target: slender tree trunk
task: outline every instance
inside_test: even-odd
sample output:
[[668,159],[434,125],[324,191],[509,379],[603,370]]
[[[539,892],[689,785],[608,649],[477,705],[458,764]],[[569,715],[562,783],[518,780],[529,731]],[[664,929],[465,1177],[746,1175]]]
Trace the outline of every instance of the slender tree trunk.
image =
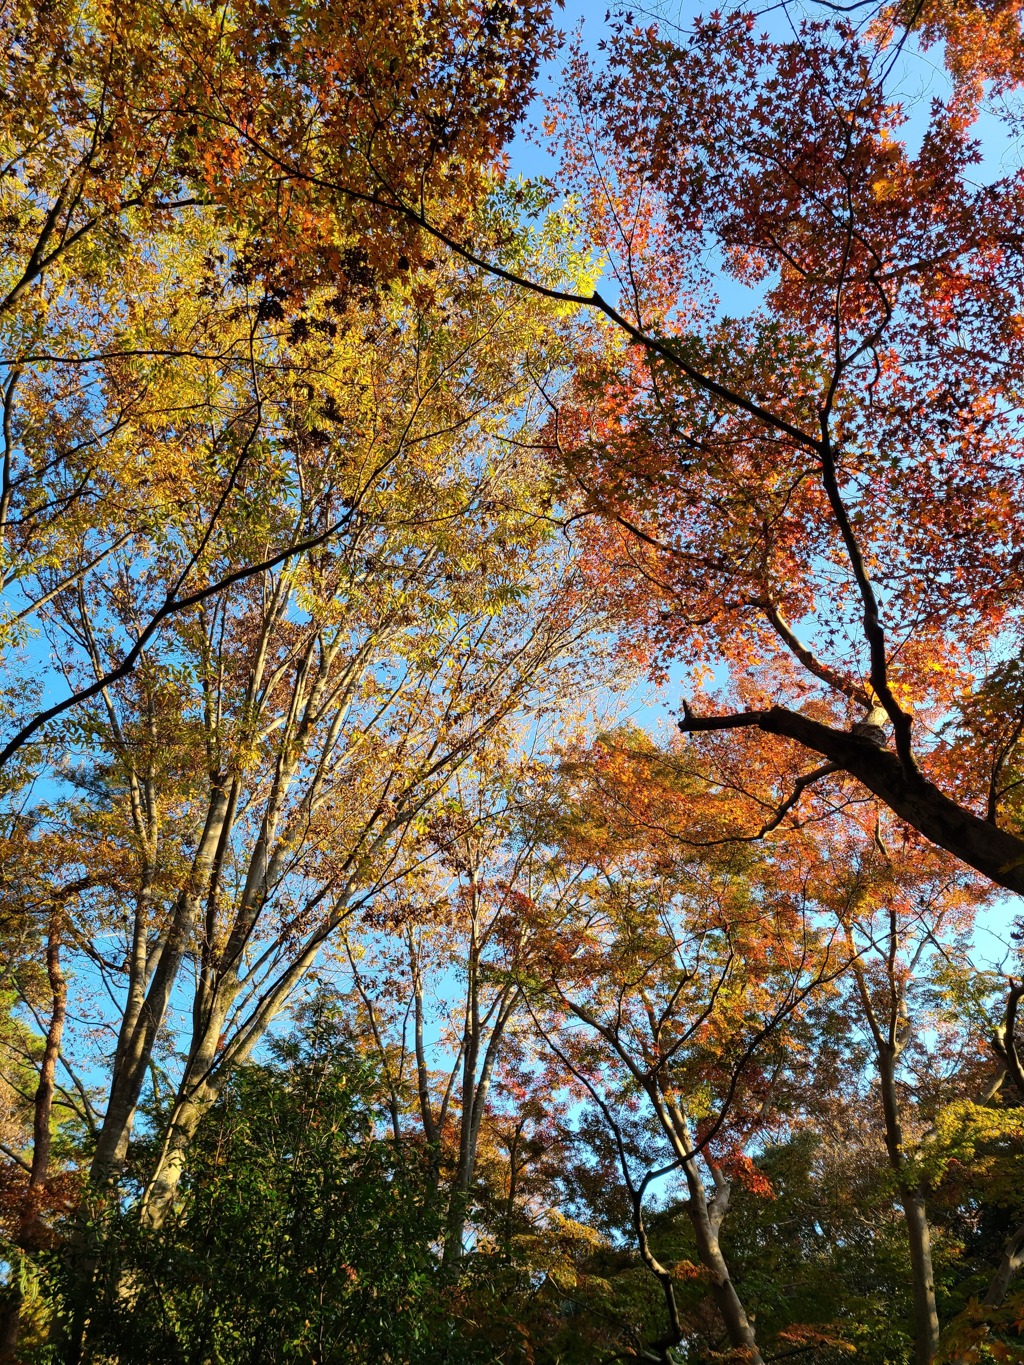
[[738,1294],[720,1246],[715,1220],[710,1215],[703,1183],[698,1173],[693,1181],[687,1166],[687,1181],[691,1192],[687,1208],[696,1239],[698,1254],[702,1264],[709,1272],[712,1296],[720,1314],[731,1346],[744,1352],[744,1358],[753,1365],[762,1365],[762,1357],[757,1345],[754,1327]]
[[654,1091],[651,1096],[660,1119],[670,1137],[681,1161],[689,1195],[686,1206],[693,1230],[701,1263],[709,1273],[711,1293],[722,1319],[730,1345],[742,1353],[748,1365],[764,1365],[757,1343],[754,1326],[737,1291],[720,1245],[719,1232],[728,1208],[729,1184],[719,1172],[715,1174],[716,1190],[710,1200],[693,1149],[687,1117],[679,1104]]
[[991,1307],[1000,1307],[1004,1301],[1012,1280],[1024,1263],[1024,1224],[1021,1224],[1006,1242],[1001,1262],[992,1279],[983,1300],[985,1305]]
[[141,1210],[142,1224],[152,1230],[158,1230],[164,1223],[173,1205],[184,1169],[187,1152],[204,1118],[218,1097],[219,1089],[212,1086],[200,1086],[190,1095],[179,1097],[155,1170],[145,1193]]
[[207,894],[213,863],[229,813],[229,797],[222,787],[216,787],[211,797],[204,829],[194,857],[188,884],[180,891],[167,937],[146,989],[143,982],[132,982],[139,999],[125,1015],[119,1039],[109,1101],[91,1166],[92,1184],[102,1186],[117,1178],[123,1166],[136,1110],[151,1060],[153,1048],[164,1022],[170,999],[201,903]]
[[469,1202],[469,1190],[472,1178],[472,1163],[461,1154],[449,1194],[445,1233],[442,1254],[442,1264],[445,1269],[449,1269],[460,1261],[463,1255],[465,1232]]
[[931,1365],[939,1349],[940,1327],[935,1294],[930,1231],[924,1194],[919,1185],[908,1184],[906,1180],[906,1161],[895,1076],[896,1045],[875,1039],[885,1128],[885,1142],[890,1164],[899,1183],[899,1196],[904,1215],[911,1267],[916,1365]]
[[645,1351],[645,1358],[658,1360],[661,1365],[671,1365],[670,1348],[678,1345],[683,1340],[683,1331],[671,1271],[658,1260],[651,1249],[643,1216],[643,1192],[634,1187],[624,1164],[623,1171],[629,1191],[634,1232],[642,1259],[661,1287],[669,1323],[669,1333],[659,1342],[652,1345],[650,1352]]
[[895,1176],[907,1234],[911,1270],[915,1365],[931,1365],[939,1350],[940,1328],[935,1292],[930,1230],[924,1191],[919,1181],[908,1179],[899,1096],[896,1081],[896,1064],[910,1034],[904,987],[898,979],[895,967],[899,945],[899,931],[895,911],[889,910],[887,970],[889,993],[886,1019],[881,1019],[872,1000],[863,968],[855,955],[851,923],[844,920],[844,930],[851,955],[854,976],[865,1019],[874,1042],[883,1114],[885,1146],[890,1166]]
[[473,912],[468,968],[466,1025],[464,1037],[459,1156],[449,1201],[447,1224],[442,1260],[444,1266],[451,1267],[462,1257],[471,1186],[475,1175],[481,1127],[486,1108],[492,1076],[504,1038],[505,1030],[514,1011],[517,993],[505,988],[497,1002],[489,1037],[481,1017],[480,986],[480,964],[481,946],[478,935],[476,879],[471,882]]
[[161,1152],[143,1198],[142,1215],[144,1223],[153,1229],[161,1226],[173,1203],[184,1168],[186,1153],[204,1119],[232,1074],[246,1063],[265,1031],[309,970],[327,934],[337,927],[338,919],[333,917],[325,929],[308,939],[302,951],[265,994],[259,1008],[242,1025],[236,1024],[233,1037],[225,1040],[224,1027],[242,984],[236,969],[219,978],[207,994],[201,1022],[197,1024]]
[[471,881],[471,933],[468,956],[466,1013],[463,1048],[458,1160],[449,1195],[442,1263],[446,1269],[461,1261],[468,1207],[469,1191],[474,1172],[476,1151],[474,1124],[477,1108],[476,1074],[481,1040],[477,978],[478,956],[475,886]]
[[[156,1044],[200,906],[208,890],[214,859],[229,811],[229,799],[222,785],[215,785],[209,802],[205,824],[194,858],[188,883],[179,892],[171,923],[156,963],[140,977],[133,975],[128,1007],[119,1037],[108,1104],[90,1169],[90,1182],[94,1189],[108,1188],[118,1179],[124,1163],[138,1102]],[[82,1353],[97,1258],[84,1226],[74,1237],[71,1250],[76,1264],[74,1281],[77,1303],[67,1330],[63,1353],[64,1365],[78,1365]],[[136,922],[136,944],[144,944],[148,925]]]
[[67,987],[60,961],[62,910],[55,909],[50,921],[46,954],[46,966],[52,1001],[51,1013],[34,1104],[33,1129],[33,1152],[28,1190],[22,1212],[20,1234],[23,1245],[29,1245],[38,1240],[41,1203],[44,1196],[49,1171],[51,1148],[51,1126],[57,1069],[66,1015]]
[[207,1112],[215,1102],[226,1076],[219,1076],[216,1070],[217,1056],[224,1025],[237,991],[237,979],[232,976],[219,982],[210,994],[200,1032],[194,1037],[160,1153],[143,1197],[141,1215],[143,1224],[153,1230],[161,1227],[171,1209],[183,1173],[186,1154]]
[[22,1295],[18,1284],[14,1283],[8,1298],[0,1309],[0,1365],[18,1365],[17,1344],[20,1326],[20,1318]]
[[924,1196],[919,1188],[901,1187],[900,1194],[907,1230],[911,1264],[915,1327],[915,1360],[918,1365],[931,1365],[938,1351],[940,1328],[936,1302],[932,1261],[930,1231]]

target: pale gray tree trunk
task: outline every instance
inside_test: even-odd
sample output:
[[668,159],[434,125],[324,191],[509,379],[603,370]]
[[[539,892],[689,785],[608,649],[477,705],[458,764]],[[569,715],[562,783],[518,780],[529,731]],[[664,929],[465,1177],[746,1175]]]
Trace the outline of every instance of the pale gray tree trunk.
[[1002,1259],[991,1281],[983,1300],[985,1306],[998,1307],[1002,1305],[1008,1292],[1011,1281],[1024,1264],[1024,1224],[1021,1224],[1006,1242]]
[[[931,1365],[939,1350],[940,1326],[935,1291],[930,1229],[924,1191],[919,1181],[908,1169],[896,1073],[897,1061],[912,1032],[906,1011],[905,992],[896,979],[892,966],[896,959],[897,933],[895,917],[890,913],[889,992],[888,1018],[883,1025],[873,1004],[862,965],[854,958],[854,976],[866,1021],[874,1041],[884,1125],[884,1141],[890,1166],[896,1178],[899,1198],[903,1211],[911,1269],[914,1328],[914,1353],[916,1365]],[[852,939],[847,926],[848,939],[852,949]]]
[[720,1245],[720,1228],[728,1210],[730,1185],[723,1173],[709,1163],[715,1185],[715,1193],[709,1197],[694,1151],[688,1118],[678,1101],[666,1097],[655,1089],[651,1096],[663,1126],[669,1134],[682,1165],[689,1196],[685,1206],[693,1229],[701,1263],[709,1273],[711,1293],[722,1319],[730,1345],[743,1353],[743,1359],[751,1365],[765,1365],[756,1340],[755,1329],[736,1288]]

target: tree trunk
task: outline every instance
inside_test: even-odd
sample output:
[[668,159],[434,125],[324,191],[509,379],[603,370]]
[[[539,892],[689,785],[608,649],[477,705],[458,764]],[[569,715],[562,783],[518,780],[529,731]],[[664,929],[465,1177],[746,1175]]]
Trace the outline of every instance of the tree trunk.
[[686,1206],[693,1230],[701,1263],[709,1273],[712,1296],[722,1319],[730,1345],[741,1353],[747,1365],[763,1365],[763,1359],[757,1344],[755,1330],[735,1287],[719,1242],[719,1231],[729,1203],[729,1185],[722,1175],[716,1175],[716,1192],[710,1200],[693,1151],[688,1118],[679,1104],[655,1092],[650,1093],[659,1117],[671,1140],[682,1165],[689,1194]]
[[[12,1283],[10,1295],[0,1308],[0,1365],[18,1365],[17,1344],[19,1334],[22,1293],[17,1283]],[[16,1266],[11,1268],[16,1272]]]
[[230,1037],[224,1031],[232,1008],[243,985],[238,969],[238,955],[230,969],[222,974],[211,969],[203,981],[193,1014],[193,1038],[162,1149],[142,1200],[143,1223],[155,1229],[162,1224],[173,1203],[184,1167],[185,1155],[199,1127],[232,1074],[247,1061],[266,1030],[312,966],[324,941],[339,925],[347,902],[340,897],[326,923],[310,936],[290,964],[264,992],[258,1005],[243,1022],[234,1020]]
[[220,981],[210,994],[200,1032],[194,1037],[161,1150],[143,1197],[141,1215],[143,1225],[156,1230],[162,1225],[173,1204],[183,1171],[186,1153],[206,1114],[215,1101],[228,1075],[217,1071],[218,1050],[228,1013],[237,993],[236,979],[232,977]]
[[900,1198],[907,1228],[911,1267],[915,1325],[915,1365],[931,1365],[938,1351],[940,1330],[935,1294],[929,1225],[924,1197],[920,1189],[900,1188]]
[[462,1257],[469,1198],[475,1167],[478,1124],[474,1122],[477,1110],[476,1073],[479,1054],[480,1034],[475,995],[476,988],[473,955],[471,947],[467,1008],[467,1025],[464,1038],[459,1131],[459,1152],[449,1197],[442,1260],[443,1268],[449,1269],[460,1261]]
[[189,880],[178,895],[172,922],[146,990],[144,981],[132,982],[138,997],[135,1007],[126,1011],[116,1051],[110,1097],[91,1166],[91,1181],[100,1187],[116,1179],[123,1167],[138,1102],[148,1070],[157,1036],[162,1028],[181,964],[202,901],[208,891],[214,859],[229,816],[230,798],[220,786],[211,795],[204,829],[194,857]]
[[[214,858],[229,815],[229,799],[221,786],[215,786],[210,798],[205,824],[192,864],[189,880],[177,897],[171,923],[147,985],[144,976],[134,976],[115,1055],[110,1095],[90,1169],[90,1184],[101,1189],[114,1185],[123,1168],[137,1106],[159,1032],[163,1025],[175,983],[203,897],[207,894]],[[81,1228],[72,1240],[71,1250],[75,1263],[74,1284],[77,1303],[68,1326],[63,1351],[64,1365],[76,1365],[81,1360],[91,1293],[97,1261],[87,1236]],[[136,918],[136,945],[143,953],[147,926]]]
[[66,1015],[67,987],[60,961],[61,935],[60,910],[55,909],[50,922],[46,954],[46,965],[52,1003],[51,1013],[34,1104],[33,1129],[33,1152],[27,1198],[21,1221],[22,1242],[30,1241],[37,1230],[40,1206],[49,1172],[51,1145],[51,1125],[57,1068]]
[[218,1089],[212,1086],[201,1086],[190,1095],[179,1097],[155,1169],[145,1192],[141,1209],[141,1222],[149,1229],[158,1230],[163,1224],[172,1208],[184,1168],[186,1154],[206,1114],[217,1099]]
[[723,1321],[730,1345],[744,1353],[744,1359],[752,1365],[762,1365],[762,1358],[756,1340],[755,1330],[736,1289],[720,1246],[717,1231],[710,1215],[704,1185],[698,1173],[692,1182],[688,1165],[687,1182],[691,1191],[687,1209],[694,1232],[701,1264],[709,1271],[712,1295]]
[[907,1231],[911,1269],[914,1316],[915,1365],[931,1365],[938,1351],[940,1330],[935,1294],[929,1225],[923,1190],[905,1183],[906,1165],[898,1097],[895,1080],[896,1046],[875,1039],[885,1126],[885,1142],[890,1164],[899,1182],[899,1195]]
[[[473,882],[473,925],[469,956],[466,1030],[464,1036],[459,1155],[450,1198],[442,1260],[446,1268],[461,1260],[471,1189],[475,1174],[481,1127],[486,1109],[491,1081],[507,1027],[518,1002],[518,991],[507,987],[501,992],[489,1037],[483,1046],[486,1030],[481,1019],[479,988],[480,948],[477,933],[475,886]],[[479,1055],[483,1045],[482,1064]]]
[[986,1306],[999,1307],[1003,1303],[1013,1278],[1024,1263],[1024,1224],[1021,1224],[1006,1242],[1002,1259],[985,1295],[983,1301]]

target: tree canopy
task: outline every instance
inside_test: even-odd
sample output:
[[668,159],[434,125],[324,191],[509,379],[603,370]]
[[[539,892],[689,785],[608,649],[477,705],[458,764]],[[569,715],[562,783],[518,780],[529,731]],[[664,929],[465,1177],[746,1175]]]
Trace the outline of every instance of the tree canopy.
[[1024,919],[1024,474],[1020,379],[1024,362],[1024,11],[1012,0],[749,4],[587,14],[573,32],[547,0],[376,3],[14,0],[0,6],[0,448],[0,1362],[106,1362],[683,1363],[964,1364],[1024,1360]]

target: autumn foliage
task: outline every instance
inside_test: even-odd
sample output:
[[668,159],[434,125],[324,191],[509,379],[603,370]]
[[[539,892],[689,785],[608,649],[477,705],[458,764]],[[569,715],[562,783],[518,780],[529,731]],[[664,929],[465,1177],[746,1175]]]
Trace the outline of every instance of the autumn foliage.
[[1021,1358],[1024,1248],[1024,982],[1017,896],[1024,891],[1024,488],[1020,420],[1024,333],[1021,7],[1009,0],[689,9],[672,19],[617,10],[566,33],[547,1],[377,3],[16,0],[0,5],[0,940],[0,1362],[402,1361],[414,1365],[744,1361],[996,1362]]

